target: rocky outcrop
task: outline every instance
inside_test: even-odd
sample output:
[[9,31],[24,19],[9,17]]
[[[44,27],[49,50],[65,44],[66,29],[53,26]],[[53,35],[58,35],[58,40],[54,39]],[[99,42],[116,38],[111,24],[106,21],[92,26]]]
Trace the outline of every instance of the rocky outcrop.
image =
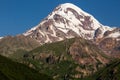
[[106,38],[104,39],[100,42],[98,46],[108,55],[112,57],[115,57],[120,58],[120,48],[119,50],[120,46],[120,41],[119,41],[115,38]]

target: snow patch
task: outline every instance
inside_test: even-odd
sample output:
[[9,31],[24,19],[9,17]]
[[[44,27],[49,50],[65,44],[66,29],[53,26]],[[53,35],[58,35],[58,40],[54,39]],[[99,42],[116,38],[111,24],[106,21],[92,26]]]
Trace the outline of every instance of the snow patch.
[[120,41],[120,39],[115,39],[118,41]]
[[46,43],[51,42],[51,41],[48,36],[47,34],[46,37],[47,38],[45,42]]
[[[99,27],[101,26],[99,25],[103,25],[98,22],[100,21],[98,21],[90,14],[84,11],[80,8],[71,3],[63,3],[65,4],[61,4],[61,5],[57,7],[61,7],[62,11],[63,10],[61,15],[64,14],[65,16],[63,17],[66,17],[66,13],[62,13],[65,11],[66,11],[67,8],[71,8],[75,10],[75,12],[76,10],[78,14],[79,12],[79,15],[88,16],[92,17],[91,18],[91,20],[93,20],[94,25],[93,23],[94,27],[92,28],[97,29]],[[72,16],[71,15],[73,14],[68,13],[68,15]],[[59,12],[61,12],[60,10]],[[75,20],[74,22],[76,22]]]
[[120,32],[116,32],[111,34],[107,37],[111,37],[115,38],[120,37]]
[[44,36],[46,35],[40,30],[39,29],[39,33],[43,34],[41,35]]
[[0,37],[1,40],[3,37]]

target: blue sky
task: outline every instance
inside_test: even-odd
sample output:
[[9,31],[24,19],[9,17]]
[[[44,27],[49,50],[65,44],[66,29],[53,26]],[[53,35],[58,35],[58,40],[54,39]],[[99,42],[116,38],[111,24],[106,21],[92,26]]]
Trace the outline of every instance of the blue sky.
[[76,5],[85,11],[91,14],[100,22],[104,25],[112,26],[116,26],[119,27],[120,25],[120,0],[0,0],[0,36],[13,35],[20,34],[35,26],[44,18],[57,6],[60,4],[70,2],[68,3],[72,3]]

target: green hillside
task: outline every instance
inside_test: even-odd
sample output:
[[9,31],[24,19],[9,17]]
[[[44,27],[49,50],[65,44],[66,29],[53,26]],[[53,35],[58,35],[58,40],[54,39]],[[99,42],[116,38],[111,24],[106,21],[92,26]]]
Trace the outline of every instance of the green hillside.
[[80,80],[120,80],[120,60],[116,59],[118,60],[115,60],[111,62],[105,67],[102,68],[92,75],[83,79]]
[[95,79],[100,80],[120,80],[120,60],[116,60],[114,61],[110,64],[106,66],[103,70],[99,71],[96,76],[98,77]]
[[[40,80],[44,80],[48,79],[49,80],[48,76],[54,78],[56,80],[120,80],[119,78],[120,66],[120,61],[118,60],[115,61],[110,64],[109,63],[111,60],[112,59],[107,56],[92,42],[91,41],[80,38],[74,38],[72,39],[67,39],[63,41],[53,43],[45,44],[30,51],[25,51],[21,49],[16,50],[14,53],[8,56],[9,57],[13,60],[22,63],[26,65],[23,65],[12,61],[6,58],[0,56],[1,60],[0,61],[0,72],[1,78],[0,80]],[[28,66],[35,69],[36,71],[27,67]],[[16,44],[13,45],[16,47]],[[26,49],[26,45],[24,45]],[[47,78],[46,76],[48,74]],[[46,74],[46,75],[45,75],[42,74]],[[38,77],[33,77],[36,76]]]
[[36,71],[22,64],[15,62],[11,61],[11,60],[4,57],[0,56],[0,80],[53,80],[51,78],[46,75],[39,73]]
[[97,47],[93,42],[80,38],[72,38],[74,39],[69,39],[62,41],[49,44],[45,44],[29,52],[24,55],[23,56],[23,63],[29,66],[32,64],[31,68],[32,67],[37,70],[50,76],[57,80],[69,80],[69,79],[73,80],[83,78],[92,74],[93,74],[102,67],[106,65],[109,61],[109,58],[99,49]]

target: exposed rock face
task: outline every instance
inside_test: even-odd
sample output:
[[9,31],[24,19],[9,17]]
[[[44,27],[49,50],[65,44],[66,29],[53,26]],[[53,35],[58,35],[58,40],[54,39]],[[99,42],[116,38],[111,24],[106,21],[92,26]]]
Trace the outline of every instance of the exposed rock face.
[[100,40],[99,47],[108,55],[114,57],[120,58],[120,41],[115,38],[107,38],[103,39],[101,42]]
[[[99,27],[96,31],[95,36],[95,42],[100,48],[101,49],[107,54],[110,56],[115,57],[120,57],[120,52],[119,48],[120,44],[120,28],[112,28],[106,31],[104,29],[100,28]],[[102,34],[104,35],[101,35]]]
[[[103,64],[106,64],[108,62],[107,59],[105,59],[102,55],[103,52],[100,52],[100,50],[95,47],[98,47],[91,42],[91,43],[78,39],[80,40],[75,41],[72,45],[71,45],[69,53],[70,53],[70,56],[71,54],[73,59],[74,59],[79,63],[84,65],[88,64],[86,65],[93,65],[98,63],[98,61]],[[92,46],[93,47],[90,46],[91,44]],[[95,48],[96,50],[96,51],[94,50]],[[97,50],[98,52],[96,52]]]
[[107,38],[105,39],[99,43],[100,45],[99,46],[103,49],[108,51],[113,49],[115,47],[116,43],[116,39],[111,38]]

